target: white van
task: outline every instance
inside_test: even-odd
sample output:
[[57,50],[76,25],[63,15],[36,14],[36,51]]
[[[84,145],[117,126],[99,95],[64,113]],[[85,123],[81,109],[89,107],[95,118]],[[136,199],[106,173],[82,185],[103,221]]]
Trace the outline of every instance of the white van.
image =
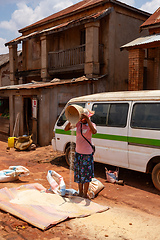
[[97,125],[97,133],[93,136],[92,141],[96,148],[94,157],[94,161],[143,172],[150,173],[152,174],[152,180],[155,187],[160,191],[160,90],[149,91],[136,91],[114,92],[110,92],[88,95],[71,99],[67,104],[57,121],[54,128],[54,137],[52,141],[53,150],[59,151],[65,153],[67,162],[69,165],[70,148],[71,142],[75,142],[75,136],[71,138],[71,131],[64,131],[66,120],[64,111],[68,104],[76,104],[96,112],[90,119]]

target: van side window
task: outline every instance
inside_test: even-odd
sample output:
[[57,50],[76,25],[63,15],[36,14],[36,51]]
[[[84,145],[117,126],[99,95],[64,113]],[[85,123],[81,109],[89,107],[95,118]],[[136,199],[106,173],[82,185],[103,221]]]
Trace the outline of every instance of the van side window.
[[112,127],[125,127],[127,123],[127,119],[129,104],[127,103],[114,103],[116,104],[111,104],[110,106],[108,118],[108,122],[107,126]]
[[92,122],[94,122],[96,125],[101,126],[106,126],[107,120],[108,111],[109,107],[109,104],[103,103],[97,103],[99,104],[94,104],[92,110],[96,112],[95,113],[91,118]]
[[57,123],[57,126],[61,126],[65,123],[67,119],[66,120],[65,112],[64,112],[59,119]]
[[98,126],[119,127],[125,127],[127,122],[128,108],[129,107],[128,103],[117,103],[113,104],[105,103],[97,103],[99,104],[94,104],[92,110],[96,112],[95,113],[92,117],[91,120]]
[[150,129],[155,130],[153,129],[160,130],[160,103],[136,103],[135,105],[134,103],[133,109],[131,121],[131,127],[134,128]]

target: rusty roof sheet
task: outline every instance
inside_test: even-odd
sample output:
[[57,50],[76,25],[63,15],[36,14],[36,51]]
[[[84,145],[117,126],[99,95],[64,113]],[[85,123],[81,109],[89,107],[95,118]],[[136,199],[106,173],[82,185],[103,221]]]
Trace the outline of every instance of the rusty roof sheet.
[[137,9],[122,2],[115,0],[83,0],[69,7],[62,10],[47,17],[30,25],[25,27],[25,28],[20,29],[19,32],[21,33],[29,29],[30,28],[41,25],[43,25],[47,22],[53,21],[57,19],[58,18],[64,18],[69,15],[72,14],[72,15],[78,12],[82,11],[86,9],[92,8],[108,2],[111,3],[123,6],[123,7],[128,8],[133,11],[136,11],[144,14],[150,16],[150,14],[141,10]]
[[76,26],[74,25],[79,25],[87,22],[87,21],[91,22],[92,21],[96,21],[100,19],[109,14],[112,10],[112,8],[107,8],[109,9],[106,9],[96,13],[94,13],[90,15],[83,17],[73,20],[69,21],[53,27],[45,29],[39,32],[42,33],[49,32],[53,30],[57,30],[62,29],[63,31],[63,28],[67,26],[67,28],[72,27]]
[[140,27],[140,29],[155,25],[160,24],[160,7],[145,21]]
[[34,81],[31,83],[16,85],[12,85],[1,87],[0,86],[0,91],[3,90],[19,90],[24,89],[28,90],[30,89],[47,88],[51,88],[58,85],[71,84],[92,80],[98,80],[96,79],[88,79],[87,77],[83,76],[82,77],[70,79],[65,80],[55,79],[54,79],[50,82],[34,82]]
[[32,37],[33,37],[38,34],[38,31],[34,32],[25,36],[20,36],[6,43],[5,42],[5,46],[9,46],[8,45],[16,43],[20,43],[22,41],[26,39],[28,39]]
[[46,34],[47,33],[49,34],[55,32],[62,31],[69,28],[79,25],[89,22],[94,21],[96,21],[104,17],[109,14],[113,9],[114,8],[110,8],[103,10],[99,12],[83,17],[73,20],[60,24],[56,26],[51,27],[46,29],[44,29],[40,31],[36,31],[27,35],[23,36],[21,36],[12,40],[9,42],[5,43],[5,47],[11,44],[21,43],[19,42],[24,41],[30,38],[34,37],[38,35]]
[[146,45],[151,43],[158,42],[160,43],[160,34],[154,34],[156,35],[151,35],[143,37],[138,38],[120,47],[122,48],[119,49],[124,50],[122,49],[132,48],[137,46],[137,47],[142,45]]
[[62,10],[47,17],[41,20],[26,27],[19,30],[19,32],[21,32],[25,31],[26,28],[31,27],[36,25],[40,25],[51,20],[58,18],[63,17],[68,14],[71,13],[73,13],[77,11],[93,5],[99,3],[104,2],[104,0],[85,0],[81,1],[69,7]]

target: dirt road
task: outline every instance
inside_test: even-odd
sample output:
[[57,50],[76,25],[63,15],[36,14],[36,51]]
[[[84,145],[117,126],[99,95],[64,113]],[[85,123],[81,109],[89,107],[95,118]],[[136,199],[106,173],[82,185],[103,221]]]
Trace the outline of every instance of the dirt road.
[[[94,214],[88,217],[68,220],[57,225],[45,231],[44,232],[17,218],[5,212],[0,211],[0,240],[36,239],[51,239],[58,240],[77,239],[81,240],[86,239],[91,239],[128,240],[160,240],[160,192],[154,188],[149,175],[124,169],[120,169],[119,178],[124,180],[125,184],[123,186],[106,182],[105,169],[105,165],[101,164],[95,163],[95,177],[103,183],[105,187],[93,201],[102,205],[109,206],[109,210],[103,213]],[[18,181],[7,183],[0,183],[0,188],[6,187],[10,188],[19,186],[25,184],[38,182],[48,189],[50,187],[46,178],[48,170],[54,170],[63,176],[67,188],[69,188],[70,176],[68,167],[63,156],[53,151],[51,146],[42,147],[32,151],[19,152],[14,149],[7,150],[7,142],[0,141],[0,170],[6,169],[12,165],[22,165],[30,170],[30,175],[26,177],[21,177]],[[77,186],[73,181],[71,187],[77,190]],[[111,166],[106,166],[111,170]]]

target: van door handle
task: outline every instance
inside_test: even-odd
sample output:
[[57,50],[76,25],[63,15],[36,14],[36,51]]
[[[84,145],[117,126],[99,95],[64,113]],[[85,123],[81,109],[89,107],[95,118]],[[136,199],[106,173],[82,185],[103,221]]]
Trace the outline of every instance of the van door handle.
[[57,138],[57,140],[60,140],[60,138]]

